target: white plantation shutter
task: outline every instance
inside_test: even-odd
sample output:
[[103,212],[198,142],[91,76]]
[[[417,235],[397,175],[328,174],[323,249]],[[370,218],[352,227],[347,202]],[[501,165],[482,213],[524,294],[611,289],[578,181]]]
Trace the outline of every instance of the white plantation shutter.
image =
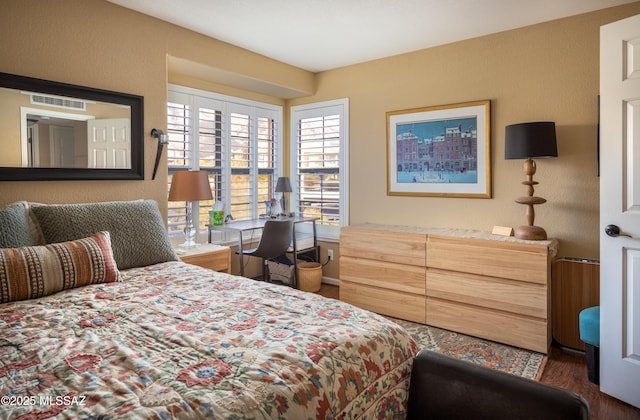
[[[231,213],[236,220],[256,218],[264,209],[264,201],[274,196],[275,181],[282,172],[281,158],[282,140],[281,135],[282,107],[171,85],[169,91],[168,116],[168,189],[170,185],[172,174],[177,170],[200,169],[208,172],[214,200],[200,202],[198,207],[199,221],[198,228],[200,232],[206,232],[209,212],[217,201],[223,202],[226,215]],[[186,204],[169,202],[169,231],[176,234],[184,229]]]
[[348,99],[292,107],[292,180],[295,185],[292,200],[292,210],[304,216],[317,218],[318,234],[329,239],[338,239],[340,226],[348,224],[348,180],[347,176],[348,128]]
[[254,178],[252,172],[253,167],[252,156],[252,144],[250,135],[254,133],[251,124],[251,119],[249,115],[237,113],[231,113],[230,119],[231,169],[231,181],[230,188],[231,204],[231,212],[237,219],[247,219],[251,218],[252,212],[251,206],[254,188]]
[[274,191],[278,173],[282,174],[281,163],[280,131],[277,116],[272,110],[257,107],[251,108],[234,104],[229,107],[234,112],[230,112],[231,164],[231,211],[235,219],[247,219],[256,218],[260,214],[265,212],[264,202],[271,198],[277,198]]
[[257,115],[257,131],[256,135],[257,141],[257,166],[258,170],[257,181],[257,193],[259,213],[263,213],[267,208],[260,205],[271,198],[276,198],[275,187],[277,181],[278,175],[282,176],[282,169],[281,148],[276,147],[277,129],[274,117],[270,117],[265,113]]

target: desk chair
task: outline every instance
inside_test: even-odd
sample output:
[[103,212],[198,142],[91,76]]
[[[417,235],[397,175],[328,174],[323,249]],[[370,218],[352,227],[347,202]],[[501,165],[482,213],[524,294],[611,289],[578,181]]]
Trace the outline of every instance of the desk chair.
[[265,222],[261,238],[257,248],[242,250],[242,254],[262,258],[262,281],[268,281],[266,265],[266,261],[285,254],[288,248],[291,244],[293,231],[293,222],[291,219],[285,220],[279,220],[268,220]]

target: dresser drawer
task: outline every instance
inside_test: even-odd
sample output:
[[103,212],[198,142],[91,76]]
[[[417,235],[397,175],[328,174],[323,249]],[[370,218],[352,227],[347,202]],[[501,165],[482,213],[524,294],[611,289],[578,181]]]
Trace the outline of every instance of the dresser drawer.
[[429,268],[426,275],[427,296],[463,303],[546,319],[548,318],[547,286],[539,284],[519,281],[509,280],[454,271],[448,271]]
[[427,297],[427,324],[437,327],[502,343],[524,348],[543,353],[547,353],[550,342],[550,325],[545,320],[518,315],[449,301],[442,301],[435,298]]
[[371,311],[512,345],[546,353],[551,342],[550,301],[549,289],[550,261],[557,247],[557,241],[524,241],[514,238],[499,237],[485,232],[368,225],[342,227],[340,250],[340,299]]
[[186,263],[197,265],[204,268],[208,268],[217,271],[228,273],[230,272],[230,249],[226,247],[219,247],[222,249],[189,255],[180,255],[181,260]]
[[426,234],[417,233],[350,227],[341,228],[340,251],[341,256],[357,257],[380,261],[391,262],[420,266],[426,266]]
[[547,285],[550,270],[547,244],[525,243],[511,241],[489,240],[472,238],[429,235],[427,243],[427,267],[458,271],[488,276],[519,280]]
[[416,294],[425,296],[425,290],[426,268],[422,267],[385,262],[366,259],[356,258],[341,255],[340,262],[340,278],[351,282]]
[[423,296],[386,289],[363,285],[341,279],[339,291],[339,296],[340,300],[373,312],[398,318],[419,323],[425,323],[426,313],[426,298]]

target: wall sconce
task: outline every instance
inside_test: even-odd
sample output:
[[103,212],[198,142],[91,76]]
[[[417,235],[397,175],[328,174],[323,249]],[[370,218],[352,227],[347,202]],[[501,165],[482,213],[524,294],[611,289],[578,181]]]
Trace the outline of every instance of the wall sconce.
[[516,227],[514,236],[521,239],[536,240],[543,240],[547,239],[546,231],[542,228],[534,225],[535,214],[534,205],[546,203],[546,199],[534,196],[534,187],[538,182],[532,180],[536,170],[536,165],[532,158],[558,157],[557,150],[555,126],[555,122],[532,122],[506,126],[505,133],[505,159],[526,159],[524,163],[524,172],[527,179],[521,183],[526,186],[527,196],[519,197],[514,201],[527,206],[525,214],[527,225]]
[[152,180],[155,180],[155,178],[159,164],[159,163],[163,150],[165,144],[168,144],[169,140],[168,137],[162,130],[153,128],[151,131],[152,138],[156,138],[159,142],[152,176]]

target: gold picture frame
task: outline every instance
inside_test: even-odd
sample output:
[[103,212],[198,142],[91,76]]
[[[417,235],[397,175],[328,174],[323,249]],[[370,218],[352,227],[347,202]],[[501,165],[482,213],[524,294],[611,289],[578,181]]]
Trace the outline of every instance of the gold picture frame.
[[490,141],[490,100],[478,101],[387,112],[387,195],[451,197],[482,198],[491,198]]

